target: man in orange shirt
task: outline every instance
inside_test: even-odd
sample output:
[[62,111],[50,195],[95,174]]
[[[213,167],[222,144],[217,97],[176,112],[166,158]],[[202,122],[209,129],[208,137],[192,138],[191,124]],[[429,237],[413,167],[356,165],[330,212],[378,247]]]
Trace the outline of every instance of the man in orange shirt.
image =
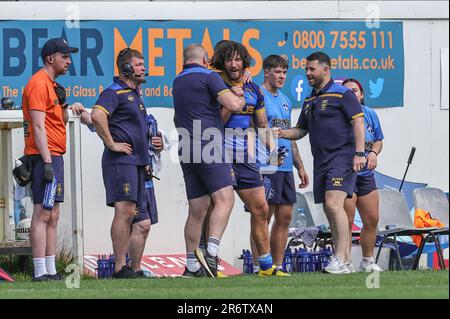
[[[68,105],[66,101],[65,89],[54,80],[67,72],[71,63],[70,53],[78,52],[77,48],[70,47],[63,38],[55,38],[47,41],[42,49],[41,54],[44,63],[44,67],[34,74],[26,85],[22,99],[22,104],[24,121],[25,155],[32,157],[32,189],[34,208],[31,225],[30,238],[34,267],[34,281],[58,280],[62,277],[57,273],[55,265],[55,257],[57,238],[57,224],[59,216],[59,202],[63,202],[64,196],[64,186],[63,155],[66,151],[66,124],[68,120]],[[44,191],[47,183],[51,183],[55,177],[57,185],[56,189],[55,204],[51,210],[43,208]],[[72,107],[75,113],[80,114],[83,122],[86,115],[81,104],[75,103]]]

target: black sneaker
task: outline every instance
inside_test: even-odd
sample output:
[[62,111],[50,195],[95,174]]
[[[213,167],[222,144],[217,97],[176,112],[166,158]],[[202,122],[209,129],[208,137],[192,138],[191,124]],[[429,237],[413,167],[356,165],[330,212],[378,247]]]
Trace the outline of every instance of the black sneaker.
[[135,273],[137,276],[137,278],[150,278],[155,277],[154,273],[150,271],[149,271],[137,270],[139,271],[135,271]]
[[195,251],[195,255],[197,259],[201,265],[204,269],[206,273],[209,277],[217,277],[218,259],[218,257],[214,257],[210,255],[207,251],[205,255],[202,250],[203,249],[197,248]]
[[182,277],[186,278],[203,277],[207,277],[207,276],[203,268],[198,269],[196,272],[194,272],[190,271],[186,266],[185,269],[185,270],[182,276]]
[[117,272],[112,275],[112,278],[119,279],[130,279],[137,278],[138,276],[130,267],[125,265],[125,266],[122,267],[120,271]]
[[42,282],[49,281],[49,279],[48,274],[45,274],[38,277],[34,277],[33,275],[32,281],[35,282]]
[[63,276],[58,273],[52,275],[48,274],[47,277],[48,275],[48,280],[53,281],[58,281],[63,280]]

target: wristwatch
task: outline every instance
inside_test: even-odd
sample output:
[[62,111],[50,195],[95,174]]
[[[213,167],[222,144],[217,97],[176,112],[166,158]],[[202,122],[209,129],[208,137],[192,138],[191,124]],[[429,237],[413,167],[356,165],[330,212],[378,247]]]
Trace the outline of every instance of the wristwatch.
[[365,152],[355,152],[355,154],[353,155],[360,157],[365,157]]

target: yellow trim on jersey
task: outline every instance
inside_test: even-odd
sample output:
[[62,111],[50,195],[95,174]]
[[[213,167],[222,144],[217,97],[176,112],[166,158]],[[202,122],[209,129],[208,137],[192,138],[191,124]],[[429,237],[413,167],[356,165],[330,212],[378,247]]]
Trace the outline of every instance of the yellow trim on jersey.
[[225,89],[221,91],[217,94],[217,96],[221,96],[223,94],[227,92],[230,92],[230,89]]
[[315,99],[317,97],[315,96],[314,96],[310,98],[306,98],[304,102],[309,102]]
[[92,108],[97,108],[103,111],[109,116],[110,114],[110,112],[104,107],[100,105],[96,105]]
[[326,93],[319,96],[320,97],[333,97],[342,98],[343,96],[343,94],[337,93]]
[[117,96],[118,95],[128,93],[132,91],[131,89],[123,89],[125,90],[120,90],[116,91]]
[[231,86],[241,86],[241,88],[244,84],[243,80],[241,78],[241,81],[237,82],[233,81],[230,79],[228,77],[226,73],[222,71],[222,72],[219,73],[224,82]]
[[254,113],[258,114],[263,111],[265,112],[265,107],[258,109],[254,111]]
[[359,113],[353,116],[352,119],[356,119],[356,118],[364,116],[364,113],[362,112],[360,113]]

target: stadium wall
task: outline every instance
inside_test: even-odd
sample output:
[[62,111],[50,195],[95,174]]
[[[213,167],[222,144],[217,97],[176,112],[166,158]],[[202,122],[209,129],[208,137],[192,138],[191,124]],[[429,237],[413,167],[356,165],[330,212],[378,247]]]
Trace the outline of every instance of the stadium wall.
[[[379,160],[378,172],[401,179],[405,170],[410,149],[414,145],[417,149],[413,163],[408,172],[407,180],[427,183],[432,186],[449,191],[449,123],[448,108],[441,108],[441,90],[448,89],[448,84],[441,84],[441,48],[449,48],[449,20],[448,1],[310,1],[188,2],[70,2],[0,2],[0,20],[66,19],[68,4],[79,6],[80,18],[84,20],[138,19],[153,20],[201,19],[310,20],[364,20],[369,16],[369,5],[375,4],[379,8],[380,20],[403,21],[405,69],[404,78],[404,107],[377,108],[385,137],[384,148]],[[84,223],[84,253],[103,253],[112,252],[109,230],[114,210],[105,207],[100,162],[103,144],[84,126],[81,132],[82,158],[82,212]],[[163,155],[163,170],[155,184],[160,216],[159,223],[152,228],[146,248],[145,254],[176,254],[184,251],[184,238],[183,231],[187,210],[187,204],[180,166],[170,160],[170,153],[166,151]],[[241,201],[237,197],[235,206],[222,242],[220,256],[232,264],[239,257],[241,249],[249,247],[249,215],[243,212]],[[173,128],[173,108],[150,108],[160,123],[160,127],[170,133]],[[308,139],[306,138],[298,143],[308,173],[312,176],[312,160]],[[66,197],[59,231],[62,239],[70,224],[70,214],[64,213],[71,207],[70,198]],[[21,134],[17,131],[15,141],[18,154],[22,147]],[[292,122],[296,123],[299,113],[297,108],[292,115]]]

